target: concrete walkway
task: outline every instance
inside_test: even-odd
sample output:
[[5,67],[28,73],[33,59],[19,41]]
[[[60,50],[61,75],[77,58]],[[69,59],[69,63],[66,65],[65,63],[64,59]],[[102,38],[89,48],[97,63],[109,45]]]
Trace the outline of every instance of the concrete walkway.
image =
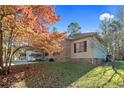
[[[11,63],[13,64],[11,65],[17,65],[30,64],[34,64],[39,62],[33,62],[21,61],[15,61]],[[4,65],[5,65],[5,64],[4,63]]]

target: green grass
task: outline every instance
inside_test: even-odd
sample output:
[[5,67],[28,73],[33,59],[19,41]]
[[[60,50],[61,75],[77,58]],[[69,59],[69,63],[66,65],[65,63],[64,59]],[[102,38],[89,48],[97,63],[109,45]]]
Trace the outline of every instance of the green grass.
[[121,74],[115,73],[116,72],[112,69],[111,65],[105,66],[104,67],[102,66],[97,67],[92,70],[83,76],[77,81],[75,81],[75,82],[71,84],[73,88],[74,87],[98,87],[96,88],[101,87],[111,88],[112,86],[112,88],[119,87],[124,87],[124,62],[117,62],[115,65],[115,69]]
[[75,64],[70,62],[64,63],[40,62],[42,63],[35,64],[31,64],[36,66],[34,67],[39,70],[38,71],[35,75],[31,77],[21,81],[14,84],[17,87],[124,87],[123,81],[124,79],[123,77],[124,73],[124,62],[118,62],[115,67],[120,74],[121,72],[121,75],[118,74],[112,69],[111,65],[95,67],[91,65],[85,65]]

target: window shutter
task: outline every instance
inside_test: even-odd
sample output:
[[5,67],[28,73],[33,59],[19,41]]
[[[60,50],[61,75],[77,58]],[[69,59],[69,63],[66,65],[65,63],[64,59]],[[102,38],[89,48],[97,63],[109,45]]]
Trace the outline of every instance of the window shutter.
[[74,53],[76,53],[76,43],[74,43]]
[[87,52],[87,41],[84,41],[84,52]]

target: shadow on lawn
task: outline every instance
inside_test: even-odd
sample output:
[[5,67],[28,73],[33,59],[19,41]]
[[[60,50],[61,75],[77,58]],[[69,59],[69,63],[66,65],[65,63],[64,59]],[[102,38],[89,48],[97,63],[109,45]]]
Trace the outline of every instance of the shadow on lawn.
[[94,66],[88,65],[83,65],[71,63],[51,63],[47,64],[41,64],[36,67],[38,69],[39,69],[37,73],[33,76],[32,77],[27,79],[22,82],[22,86],[23,84],[25,85],[21,87],[36,88],[62,88],[70,86],[70,84],[71,84],[76,81],[81,77],[87,73],[94,68]]
[[122,62],[113,62],[116,69],[124,70],[124,61]]
[[[5,84],[1,87],[18,87],[23,88],[21,87],[36,88],[55,88],[74,87],[109,87],[108,84],[111,84],[110,88],[111,87],[115,87],[113,86],[115,85],[117,85],[117,87],[124,87],[124,74],[120,72],[120,70],[124,71],[124,63],[122,62],[114,63],[114,65],[110,64],[103,66],[96,67],[91,65],[76,64],[68,62],[69,63],[53,63],[45,62],[40,64],[36,64],[24,65],[14,66],[13,69],[14,73],[10,74],[10,78],[7,79],[7,83],[9,82],[10,84]],[[118,75],[120,79],[121,77],[121,81],[118,80],[115,82],[112,80],[115,80]],[[10,82],[14,79],[13,83]],[[119,83],[120,82],[122,83]]]
[[[107,71],[112,70],[113,70],[113,72],[110,77],[106,82],[101,85],[101,87],[105,87],[107,84],[111,83],[114,78],[114,82],[113,82],[116,86],[120,87],[124,87],[124,73],[120,72],[120,70],[123,71],[124,69],[124,62],[111,62],[111,64],[110,62],[108,66],[111,66],[113,68],[111,69],[107,69],[109,70],[104,69],[103,74],[102,76],[104,76]],[[116,79],[118,81],[115,81],[115,78],[118,76],[118,79]],[[119,84],[120,81],[118,80],[121,79],[121,83]],[[103,77],[101,77],[101,78],[102,78]]]

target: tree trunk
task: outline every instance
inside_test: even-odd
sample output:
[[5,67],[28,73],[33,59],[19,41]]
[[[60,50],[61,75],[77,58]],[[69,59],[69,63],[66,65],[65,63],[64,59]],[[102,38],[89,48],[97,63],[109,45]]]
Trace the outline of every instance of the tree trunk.
[[12,59],[13,55],[10,55],[9,64],[7,72],[8,75],[10,72],[12,61]]
[[13,56],[16,52],[22,48],[30,47],[32,46],[21,46],[23,47],[19,47],[12,51],[11,49],[11,54],[10,52],[8,63],[10,64],[8,64],[6,73],[9,74],[11,69],[12,60]]
[[0,66],[2,70],[3,66],[3,33],[1,29],[2,27],[2,23],[0,21]]

